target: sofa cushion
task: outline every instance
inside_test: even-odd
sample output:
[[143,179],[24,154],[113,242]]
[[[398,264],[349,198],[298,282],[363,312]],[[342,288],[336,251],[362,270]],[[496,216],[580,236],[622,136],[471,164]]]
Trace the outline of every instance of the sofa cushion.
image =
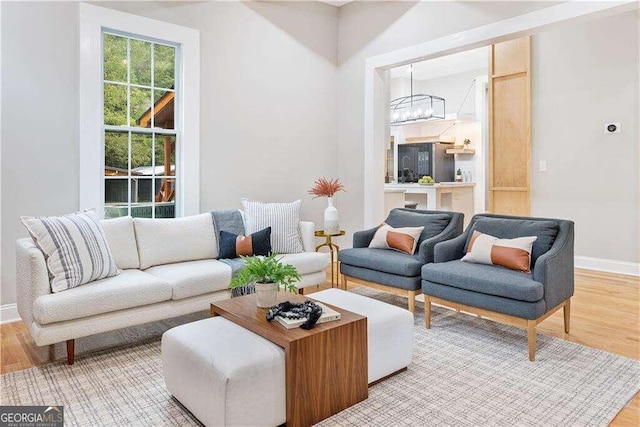
[[451,220],[450,216],[446,214],[430,214],[419,211],[406,209],[393,209],[388,216],[385,223],[395,228],[402,227],[416,227],[425,226],[417,243],[418,246],[425,240],[435,236],[439,234],[447,227]]
[[543,315],[546,311],[546,304],[545,300],[541,300],[534,302],[521,301],[467,290],[423,280],[422,283],[422,292],[427,295],[469,306],[518,317],[526,319],[536,319]]
[[21,221],[28,230],[36,245],[44,254],[51,281],[51,289],[54,293],[64,291],[97,280],[117,275],[120,271],[117,267],[106,239],[100,220],[94,211],[89,210],[56,217],[21,217]]
[[542,283],[532,280],[532,275],[498,266],[479,264],[474,264],[457,260],[441,263],[432,263],[422,266],[422,278],[427,281],[471,291],[523,301],[532,302],[541,300],[545,292]]
[[147,273],[137,270],[125,270],[117,276],[99,280],[61,293],[44,295],[37,298],[34,303],[34,319],[41,324],[47,324],[81,318],[170,300],[172,291],[169,283]]
[[107,241],[111,250],[114,259],[118,268],[123,269],[138,269],[140,265],[134,229],[133,219],[130,215],[118,218],[110,219],[101,221],[105,235]]
[[416,290],[420,289],[421,283],[421,276],[415,276],[411,277],[398,275],[350,265],[341,262],[340,267],[340,272],[344,275],[350,277],[401,289],[412,290]]
[[401,252],[388,249],[360,248],[343,249],[339,253],[339,258],[340,262],[350,265],[393,274],[410,277],[420,276],[420,273],[423,263],[415,257]]
[[158,219],[134,218],[134,225],[140,261],[140,268],[144,270],[152,266],[205,259],[215,259],[218,254],[217,244],[211,215],[208,213],[181,218],[169,219]]
[[528,236],[538,236],[533,245],[531,255],[531,270],[535,264],[535,262],[539,256],[547,252],[553,244],[558,233],[559,227],[557,221],[506,218],[486,217],[476,217],[468,234],[468,238],[464,250],[466,254],[470,238],[475,230],[502,239],[509,239]]
[[291,264],[297,269],[298,274],[302,275],[325,271],[323,270],[329,266],[329,256],[327,253],[313,252],[304,252],[302,253],[277,255],[277,258],[284,264]]
[[172,288],[172,294],[171,299],[177,300],[200,295],[226,289],[231,280],[231,266],[216,260],[200,260],[157,266],[149,268],[145,272],[150,274],[170,284]]

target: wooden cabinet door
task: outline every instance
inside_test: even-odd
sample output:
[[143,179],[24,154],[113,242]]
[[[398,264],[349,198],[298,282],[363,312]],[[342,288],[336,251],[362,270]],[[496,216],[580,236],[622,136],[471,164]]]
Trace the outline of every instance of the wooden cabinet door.
[[490,51],[489,86],[489,212],[494,213],[526,216],[530,215],[531,195],[531,183],[530,78],[530,37],[520,38],[492,45]]

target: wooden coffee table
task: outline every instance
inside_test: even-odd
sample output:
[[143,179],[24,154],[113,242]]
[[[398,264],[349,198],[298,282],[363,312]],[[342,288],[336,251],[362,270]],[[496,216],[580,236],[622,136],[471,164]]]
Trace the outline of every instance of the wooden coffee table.
[[[334,306],[329,306],[341,313],[341,319],[317,325],[309,331],[298,328],[286,329],[277,322],[268,322],[265,316],[267,309],[257,308],[255,294],[211,303],[211,316],[219,315],[257,334],[283,348],[285,352],[286,388],[286,426],[310,426],[339,412],[363,400],[368,397],[367,318]],[[303,302],[312,298],[290,293],[280,292],[277,301]]]

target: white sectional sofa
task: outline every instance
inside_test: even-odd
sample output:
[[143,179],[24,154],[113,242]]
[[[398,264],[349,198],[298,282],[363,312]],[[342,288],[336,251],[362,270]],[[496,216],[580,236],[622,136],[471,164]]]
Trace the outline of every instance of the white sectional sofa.
[[[19,314],[29,329],[36,344],[42,346],[66,341],[68,362],[73,363],[74,339],[127,327],[179,316],[209,309],[210,302],[231,297],[227,287],[231,279],[232,271],[230,266],[216,259],[219,251],[210,213],[176,219],[144,219],[125,217],[103,221],[103,228],[116,263],[122,271],[119,275],[52,294],[44,255],[29,238],[17,240],[17,303]],[[294,265],[303,279],[298,284],[299,289],[323,283],[325,279],[325,268],[330,264],[327,254],[314,252],[314,225],[310,222],[300,222],[300,231],[305,253],[281,254],[283,262]]]

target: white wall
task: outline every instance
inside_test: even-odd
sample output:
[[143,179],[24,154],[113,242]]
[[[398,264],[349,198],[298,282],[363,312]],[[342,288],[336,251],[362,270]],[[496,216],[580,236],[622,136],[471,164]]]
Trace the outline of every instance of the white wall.
[[[587,23],[568,26],[537,35],[532,38],[532,147],[533,151],[532,210],[534,215],[567,218],[576,222],[576,255],[638,263],[640,259],[640,176],[639,169],[640,153],[639,104],[640,20],[636,11]],[[620,122],[622,133],[614,135],[605,135],[603,129],[606,122]],[[548,161],[548,172],[539,172],[538,165],[541,160]]]
[[[364,202],[364,155],[364,74],[366,58],[410,46],[440,37],[550,6],[551,2],[353,2],[340,8],[339,19],[338,59],[339,69],[338,103],[339,107],[338,174],[343,180],[349,192],[349,198],[338,198],[337,205],[340,210],[349,214],[342,216],[341,224],[350,233],[362,229],[364,222],[363,206]],[[339,242],[346,246],[351,245],[351,235],[349,234]]]
[[[312,200],[306,191],[318,176],[336,176],[337,102],[337,9],[325,4],[253,2],[195,2],[188,4],[161,2],[99,2],[100,6],[114,8],[198,29],[201,36],[201,129],[200,133],[201,211],[239,207],[241,196],[266,201],[287,201],[303,198],[303,217],[319,224],[325,204],[322,199]],[[78,209],[78,6],[74,3],[20,3],[3,3],[2,24],[2,106],[2,198],[2,305],[15,302],[15,239],[27,235],[19,221],[20,215],[51,215],[68,213]]]
[[306,193],[318,176],[336,174],[335,155],[337,100],[335,89],[337,82],[337,8],[320,3],[288,2],[196,2],[186,6],[161,4],[149,10],[149,2],[100,2],[101,5],[195,28],[200,31],[201,37],[201,210],[239,207],[241,196],[266,201],[279,201],[303,199],[303,217],[319,223],[324,205],[322,200],[312,200]]
[[2,35],[2,134],[1,178],[2,184],[2,260],[0,304],[15,303],[15,242],[17,238],[28,236],[18,218],[23,215],[53,215],[78,210],[78,24],[78,5],[74,3],[55,3],[3,2],[1,27]]

